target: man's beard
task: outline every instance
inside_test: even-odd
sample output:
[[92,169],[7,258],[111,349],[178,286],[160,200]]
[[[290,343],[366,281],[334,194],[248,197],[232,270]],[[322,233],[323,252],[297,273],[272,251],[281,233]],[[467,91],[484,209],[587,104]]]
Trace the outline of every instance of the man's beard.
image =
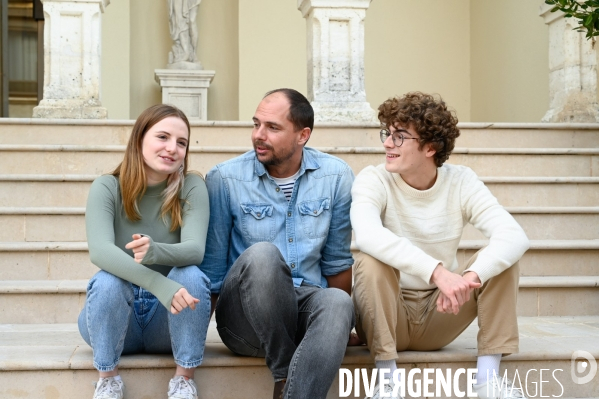
[[285,159],[281,159],[276,155],[273,147],[261,141],[254,141],[253,146],[255,151],[258,146],[265,148],[270,151],[270,157],[266,159],[260,159],[256,151],[256,156],[261,163],[266,166],[274,166],[279,165],[285,162],[289,157]]

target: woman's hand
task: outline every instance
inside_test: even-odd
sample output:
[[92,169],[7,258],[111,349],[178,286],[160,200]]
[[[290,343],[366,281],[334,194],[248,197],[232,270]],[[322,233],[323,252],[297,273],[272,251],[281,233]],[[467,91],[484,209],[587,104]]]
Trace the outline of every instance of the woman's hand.
[[196,304],[200,302],[200,300],[191,296],[185,288],[182,288],[177,291],[173,297],[171,304],[171,314],[178,314],[187,307],[189,307],[194,311],[196,307]]
[[145,237],[139,234],[132,234],[133,241],[129,242],[125,247],[127,249],[132,249],[134,254],[134,258],[135,262],[140,263],[145,256],[148,250],[150,245],[150,241],[148,237]]

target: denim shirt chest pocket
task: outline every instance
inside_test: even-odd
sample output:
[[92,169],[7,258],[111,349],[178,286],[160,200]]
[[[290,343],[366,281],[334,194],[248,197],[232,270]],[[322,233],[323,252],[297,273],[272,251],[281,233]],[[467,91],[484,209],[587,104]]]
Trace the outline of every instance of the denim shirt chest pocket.
[[298,204],[298,208],[302,225],[304,229],[304,233],[310,238],[318,238],[325,237],[328,233],[331,219],[330,204],[331,203],[330,198],[319,198],[319,199],[304,201]]
[[243,212],[242,219],[242,230],[246,239],[253,243],[265,241],[272,242],[275,237],[275,221],[273,215],[273,205],[262,203],[240,203]]

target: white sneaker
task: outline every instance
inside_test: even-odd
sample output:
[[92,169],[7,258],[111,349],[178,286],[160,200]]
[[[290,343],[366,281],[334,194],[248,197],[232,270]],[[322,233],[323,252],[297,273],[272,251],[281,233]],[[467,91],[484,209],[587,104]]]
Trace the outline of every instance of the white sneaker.
[[[399,395],[400,389],[395,397],[393,395],[394,386],[391,384],[384,384],[381,390],[379,387],[378,383],[374,390],[375,394],[371,397],[367,397],[364,399],[378,399],[382,398],[397,399],[404,399]],[[386,395],[387,396],[382,396],[383,391]]]
[[183,376],[176,376],[170,380],[169,385],[168,394],[168,399],[197,399],[197,387],[193,379],[190,379]]
[[124,394],[124,384],[121,380],[117,380],[113,377],[108,377],[106,378],[100,378],[98,382],[95,385],[95,390],[94,394],[93,399],[122,399]]
[[473,387],[479,398],[484,399],[527,399],[520,388],[515,388],[511,380],[502,377],[500,380],[493,378],[482,384],[474,384]]

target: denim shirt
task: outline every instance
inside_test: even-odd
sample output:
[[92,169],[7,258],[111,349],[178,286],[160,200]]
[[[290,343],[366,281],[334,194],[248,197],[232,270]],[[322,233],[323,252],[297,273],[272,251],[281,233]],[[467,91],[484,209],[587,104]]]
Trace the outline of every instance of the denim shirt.
[[322,287],[328,286],[325,276],[332,276],[349,269],[354,262],[350,252],[351,230],[349,213],[351,202],[351,188],[354,176],[349,166],[340,159],[310,148],[304,148],[299,176],[296,180],[291,199],[287,201],[283,192],[267,172],[263,164],[258,161],[253,150],[216,166],[206,176],[210,207],[210,218],[204,259],[200,268],[211,279],[212,293],[219,293],[224,279],[231,266],[244,250],[257,242],[271,242],[279,249],[291,271],[295,287],[305,284]]

